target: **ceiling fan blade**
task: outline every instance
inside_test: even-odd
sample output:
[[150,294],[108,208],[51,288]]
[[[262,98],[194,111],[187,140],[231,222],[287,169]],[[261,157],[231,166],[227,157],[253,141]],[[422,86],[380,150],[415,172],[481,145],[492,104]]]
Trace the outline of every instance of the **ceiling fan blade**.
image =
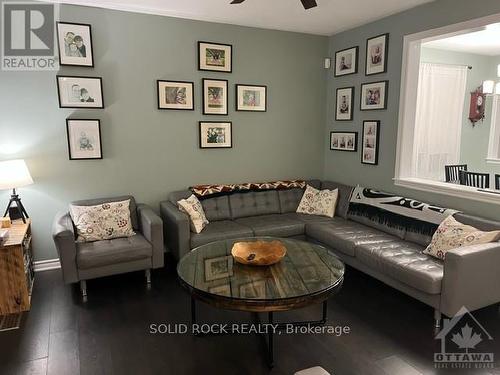
[[317,6],[316,0],[301,0],[301,1],[303,5],[306,10]]
[[246,0],[234,0],[229,4],[239,4],[245,1]]

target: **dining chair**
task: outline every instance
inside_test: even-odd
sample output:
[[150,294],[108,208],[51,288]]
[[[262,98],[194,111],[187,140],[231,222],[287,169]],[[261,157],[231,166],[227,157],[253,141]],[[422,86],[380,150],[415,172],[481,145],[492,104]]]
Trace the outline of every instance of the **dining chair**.
[[460,170],[459,173],[460,180],[460,184],[463,185],[485,189],[489,189],[490,185],[490,178],[489,173],[481,173],[471,172]]
[[495,186],[496,190],[500,190],[500,174],[495,174]]
[[460,182],[459,172],[460,170],[467,171],[467,164],[461,164],[457,165],[445,165],[445,182],[447,182],[459,184]]

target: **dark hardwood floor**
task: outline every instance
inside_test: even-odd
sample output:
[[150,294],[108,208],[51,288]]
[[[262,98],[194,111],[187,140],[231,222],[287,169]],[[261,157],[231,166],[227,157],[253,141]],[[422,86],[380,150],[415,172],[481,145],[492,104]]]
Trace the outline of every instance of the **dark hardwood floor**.
[[[338,337],[330,334],[310,334],[280,335],[275,338],[276,365],[271,371],[266,365],[261,338],[256,335],[194,337],[189,334],[149,334],[149,326],[153,323],[190,323],[189,295],[177,283],[174,267],[154,271],[152,290],[146,290],[143,272],[88,281],[89,300],[85,303],[81,302],[78,287],[63,285],[59,270],[37,273],[31,311],[24,315],[21,329],[0,334],[0,374],[270,374],[292,374],[297,370],[320,365],[332,374],[404,375],[449,373],[458,374],[499,374],[500,344],[500,314],[498,305],[479,310],[474,315],[494,338],[492,348],[496,357],[496,368],[485,371],[457,370],[435,370],[433,363],[433,353],[439,349],[439,343],[434,338],[432,309],[349,267],[342,291],[329,300],[329,324],[351,327],[350,334]],[[210,322],[252,322],[252,315],[236,312],[224,312],[199,303],[198,319]],[[320,316],[321,306],[317,306],[289,313],[276,314],[276,319],[314,319]]]

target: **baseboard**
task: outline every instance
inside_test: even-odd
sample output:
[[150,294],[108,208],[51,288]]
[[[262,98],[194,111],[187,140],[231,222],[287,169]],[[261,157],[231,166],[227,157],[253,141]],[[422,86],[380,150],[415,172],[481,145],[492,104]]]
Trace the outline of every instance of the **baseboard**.
[[35,261],[34,264],[34,271],[36,272],[40,272],[57,269],[61,268],[60,262],[58,258],[54,259],[52,259],[39,261]]

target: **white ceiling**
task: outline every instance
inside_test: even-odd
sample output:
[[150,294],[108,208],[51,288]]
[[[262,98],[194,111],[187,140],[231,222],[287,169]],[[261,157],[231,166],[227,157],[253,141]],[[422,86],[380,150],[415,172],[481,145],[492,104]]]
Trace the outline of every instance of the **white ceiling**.
[[317,0],[319,6],[306,11],[299,0],[247,0],[243,3],[238,5],[230,5],[230,0],[106,0],[48,0],[53,2],[74,4],[136,12],[223,23],[324,35],[331,35],[402,11],[435,0]]
[[446,38],[424,43],[423,46],[430,48],[470,53],[489,56],[500,56],[500,24],[492,24],[481,30],[467,33]]

